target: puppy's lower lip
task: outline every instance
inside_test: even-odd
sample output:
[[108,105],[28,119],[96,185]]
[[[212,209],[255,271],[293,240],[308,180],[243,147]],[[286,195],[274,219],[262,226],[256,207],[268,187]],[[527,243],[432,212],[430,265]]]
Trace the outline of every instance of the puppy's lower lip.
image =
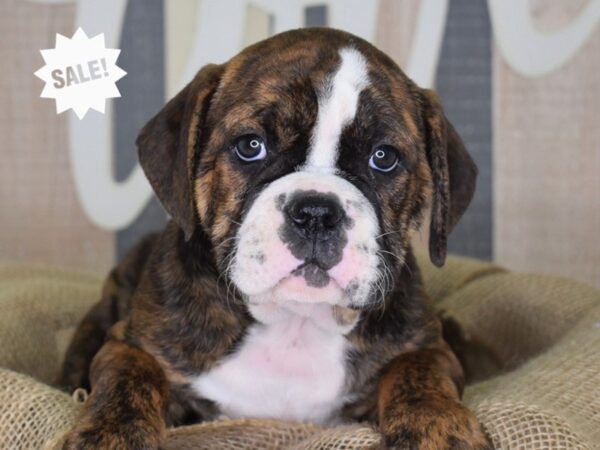
[[317,287],[309,285],[303,277],[291,274],[282,279],[271,291],[279,301],[284,301],[294,300],[303,303],[321,303],[338,304],[343,301],[343,290],[335,280],[329,278],[328,283],[322,287]]

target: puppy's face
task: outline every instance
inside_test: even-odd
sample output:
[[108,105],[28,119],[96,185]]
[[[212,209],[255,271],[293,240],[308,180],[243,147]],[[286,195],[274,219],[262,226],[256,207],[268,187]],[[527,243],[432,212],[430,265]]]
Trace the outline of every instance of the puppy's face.
[[[451,159],[448,143],[449,128],[434,97],[417,88],[387,57],[364,41],[334,30],[300,30],[280,35],[249,48],[223,66],[205,67],[187,89],[191,91],[177,101],[177,97],[165,108],[168,117],[163,125],[150,123],[140,136],[140,159],[162,202],[189,235],[200,224],[211,239],[217,264],[250,303],[282,302],[321,303],[361,308],[381,298],[391,286],[400,269],[409,243],[409,231],[419,225],[424,206],[434,199],[432,258],[444,260],[446,227],[456,220],[449,216],[451,187]],[[156,135],[157,128],[163,133],[178,129],[172,145],[185,150],[162,152],[163,158],[173,160],[170,178],[154,179],[144,149]],[[165,200],[165,185],[179,192],[179,198]],[[459,216],[467,205],[473,188],[468,189],[466,202],[459,198]],[[184,165],[183,179],[177,180],[176,169]],[[472,162],[460,155],[471,171]]]
[[253,302],[272,301],[320,302],[357,306],[371,302],[389,280],[391,266],[402,262],[409,227],[416,225],[423,205],[430,196],[431,178],[419,130],[419,111],[405,81],[366,52],[350,46],[325,45],[315,46],[314,42],[300,41],[276,50],[275,55],[256,58],[256,52],[245,53],[231,62],[214,97],[209,116],[214,124],[199,162],[195,186],[195,200],[202,223],[207,225],[215,244],[223,243],[218,259],[227,261],[230,277],[237,288]]

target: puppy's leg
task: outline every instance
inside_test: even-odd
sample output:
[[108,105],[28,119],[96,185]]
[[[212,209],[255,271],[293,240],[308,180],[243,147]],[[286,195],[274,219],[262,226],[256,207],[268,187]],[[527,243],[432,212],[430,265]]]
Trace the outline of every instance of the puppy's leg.
[[73,430],[68,434],[63,446],[63,450],[86,449],[114,449],[149,450],[158,449],[165,436],[165,420],[169,391],[169,385],[163,370],[152,356],[140,349],[122,342],[110,341],[103,346],[94,359],[91,369],[92,391],[85,404],[82,416]]
[[443,337],[459,360],[462,367],[465,373],[466,383],[470,384],[488,379],[500,374],[506,369],[501,359],[493,349],[476,336],[468,334],[457,320],[450,316],[443,314],[441,318],[443,330]]
[[415,351],[401,355],[392,361],[384,371],[379,383],[378,402],[379,425],[383,436],[382,447],[388,449],[435,450],[446,449],[475,450],[491,450],[491,446],[475,416],[460,401],[463,382],[463,374],[458,360],[444,343],[436,347]]
[[60,388],[70,392],[77,388],[90,389],[89,370],[91,362],[106,340],[107,335],[111,327],[117,322],[126,318],[129,313],[131,296],[136,288],[157,236],[151,233],[131,249],[119,264],[110,273],[103,286],[101,300],[91,308],[78,326],[67,350],[59,376],[55,383]]
[[89,391],[90,387],[89,378],[89,371],[91,362],[96,354],[105,342],[107,333],[110,328],[116,320],[112,318],[111,311],[112,309],[109,303],[109,298],[104,297],[101,301],[94,305],[78,326],[66,352],[59,376],[55,383],[56,386],[70,393],[79,388],[83,388]]

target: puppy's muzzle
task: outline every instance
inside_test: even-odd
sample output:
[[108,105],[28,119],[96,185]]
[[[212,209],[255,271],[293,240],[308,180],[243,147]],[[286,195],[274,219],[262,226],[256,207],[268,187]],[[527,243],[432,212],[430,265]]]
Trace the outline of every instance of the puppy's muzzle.
[[231,278],[240,291],[247,296],[250,303],[327,303],[331,305],[362,305],[369,301],[374,285],[380,275],[377,238],[379,232],[377,218],[372,206],[359,189],[346,180],[336,175],[300,171],[289,174],[271,183],[257,196],[239,228],[235,255],[231,270]]

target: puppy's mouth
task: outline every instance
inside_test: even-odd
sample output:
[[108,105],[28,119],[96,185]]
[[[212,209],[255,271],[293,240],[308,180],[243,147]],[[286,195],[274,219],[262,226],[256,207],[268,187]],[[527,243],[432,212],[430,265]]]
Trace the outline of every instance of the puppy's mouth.
[[251,296],[250,302],[255,303],[262,303],[266,301],[272,302],[283,303],[289,302],[313,304],[320,303],[335,305],[341,305],[345,303],[346,296],[344,290],[336,280],[325,270],[314,262],[310,261],[301,264],[281,279],[273,286],[261,294]]
[[327,271],[317,262],[313,258],[299,266],[291,272],[291,275],[304,278],[308,286],[318,288],[322,288],[328,285],[331,279]]

